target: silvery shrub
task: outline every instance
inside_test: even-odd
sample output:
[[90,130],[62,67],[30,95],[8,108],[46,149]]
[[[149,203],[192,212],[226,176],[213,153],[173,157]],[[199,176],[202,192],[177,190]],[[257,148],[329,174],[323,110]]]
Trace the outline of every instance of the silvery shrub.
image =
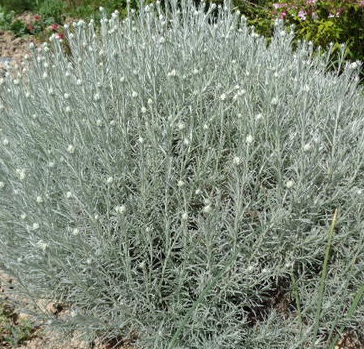
[[[99,336],[107,339],[134,338],[138,348],[230,349],[235,348],[303,348],[314,342],[316,348],[327,348],[327,334],[338,326],[354,330],[364,323],[364,312],[357,311],[348,319],[346,313],[363,281],[364,235],[364,93],[358,83],[359,63],[341,63],[340,71],[329,71],[329,55],[315,54],[311,43],[301,42],[296,49],[292,48],[293,35],[278,20],[274,36],[269,44],[246,25],[246,18],[226,7],[168,0],[163,8],[159,3],[141,6],[137,12],[129,8],[127,19],[119,20],[117,11],[108,19],[102,8],[101,27],[81,21],[64,28],[71,53],[64,52],[62,38],[54,36],[38,50],[35,46],[21,73],[9,71],[0,85],[0,267],[16,280],[11,294],[19,307],[36,316],[40,323],[68,334],[74,331],[90,342]],[[335,209],[339,211],[330,253],[328,272],[317,337],[314,326],[319,294],[318,289],[332,215]],[[37,299],[58,302],[69,310],[61,316],[55,316],[37,306]]]

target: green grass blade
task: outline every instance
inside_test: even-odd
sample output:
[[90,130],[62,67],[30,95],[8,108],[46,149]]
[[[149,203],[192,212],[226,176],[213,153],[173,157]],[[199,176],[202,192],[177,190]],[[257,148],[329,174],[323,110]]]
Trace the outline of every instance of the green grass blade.
[[332,223],[330,227],[329,232],[328,242],[326,246],[323,268],[321,275],[319,289],[319,296],[318,303],[315,316],[314,335],[312,344],[310,349],[314,349],[316,336],[317,337],[320,319],[322,310],[323,298],[325,290],[325,286],[327,273],[328,262],[331,248],[332,244],[334,229],[336,224],[337,218],[337,208],[334,213]]
[[294,274],[294,272],[291,276],[292,284],[292,290],[293,296],[295,300],[297,308],[297,312],[300,325],[300,335],[302,332],[302,323],[303,325],[302,315],[301,302],[299,294],[298,285],[298,280]]
[[[352,317],[359,305],[364,295],[364,283],[360,288],[356,294],[353,302],[351,306],[348,311],[347,315],[346,315],[345,319],[350,319],[348,318]],[[333,349],[337,343],[339,339],[340,335],[344,330],[344,326],[341,326],[339,330],[339,334],[336,335],[334,339],[330,345],[329,349]]]

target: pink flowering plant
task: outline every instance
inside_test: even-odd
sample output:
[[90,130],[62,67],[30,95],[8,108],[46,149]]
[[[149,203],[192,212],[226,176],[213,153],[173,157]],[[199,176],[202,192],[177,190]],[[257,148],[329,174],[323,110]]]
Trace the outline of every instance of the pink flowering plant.
[[300,38],[311,41],[317,46],[327,47],[333,42],[333,52],[338,52],[342,43],[346,43],[347,47],[347,58],[354,60],[363,60],[364,54],[364,0],[301,0],[303,1],[290,0],[283,2],[274,3],[272,12],[273,18],[279,18],[290,24],[294,24],[296,28],[296,33]]
[[44,30],[46,26],[46,24],[42,17],[38,14],[35,14],[32,21],[28,26],[28,29],[30,34],[34,35],[38,34]]

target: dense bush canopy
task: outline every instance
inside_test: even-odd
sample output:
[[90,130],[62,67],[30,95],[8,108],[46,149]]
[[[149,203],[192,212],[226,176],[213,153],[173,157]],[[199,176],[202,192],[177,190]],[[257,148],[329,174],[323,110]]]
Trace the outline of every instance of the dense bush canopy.
[[[65,30],[72,57],[63,54],[59,37],[52,37],[51,44],[36,50],[22,75],[7,74],[0,87],[0,267],[17,279],[14,293],[28,299],[47,299],[67,305],[72,310],[60,319],[34,308],[31,303],[22,305],[51,327],[66,331],[80,331],[90,340],[98,336],[113,338],[137,334],[139,346],[145,348],[302,348],[314,342],[316,348],[327,348],[329,334],[340,326],[357,329],[364,320],[363,312],[355,312],[350,319],[345,315],[363,281],[364,197],[364,101],[358,83],[357,63],[346,64],[341,75],[327,71],[327,61],[312,54],[312,46],[304,42],[293,52],[291,45],[293,34],[286,32],[278,20],[274,37],[268,47],[266,40],[247,27],[245,18],[227,9],[211,6],[207,12],[186,1],[179,7],[171,0],[163,13],[159,5],[143,7],[138,15],[130,11],[126,20],[120,23],[115,12],[110,20],[103,16],[100,36],[96,34],[93,22],[80,21]],[[317,318],[320,296],[318,289],[330,224],[335,208],[339,213],[332,243],[322,310]]]

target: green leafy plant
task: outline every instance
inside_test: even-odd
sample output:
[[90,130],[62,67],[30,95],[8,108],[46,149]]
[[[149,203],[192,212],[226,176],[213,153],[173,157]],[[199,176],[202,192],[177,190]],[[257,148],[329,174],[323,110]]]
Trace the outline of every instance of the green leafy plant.
[[[349,327],[358,330],[364,318],[355,296],[362,285],[362,262],[364,255],[364,167],[364,111],[363,88],[359,86],[360,64],[340,61],[341,70],[328,71],[330,53],[315,56],[313,46],[303,40],[292,47],[295,34],[286,30],[281,20],[276,21],[274,35],[269,43],[248,25],[246,18],[228,7],[172,0],[152,5],[140,4],[139,13],[129,7],[125,20],[115,11],[109,19],[102,8],[99,35],[94,20],[86,24],[83,19],[66,28],[63,42],[56,33],[39,49],[33,47],[22,76],[11,70],[0,82],[0,267],[15,279],[12,298],[28,300],[19,304],[48,328],[70,335],[76,331],[89,343],[98,337],[115,341],[130,338],[137,346],[149,349],[303,348],[315,343],[315,348],[328,348],[338,329]],[[68,311],[60,318],[35,307],[37,299],[59,303]],[[334,209],[341,213],[327,241],[327,231]],[[61,49],[65,40],[70,50],[70,56]]]
[[24,35],[29,34],[30,30],[29,31],[29,26],[24,23],[24,22],[20,20],[16,20],[14,21],[13,21],[10,27],[10,29],[14,34],[17,37],[23,36]]
[[274,4],[276,10],[272,13],[284,19],[287,23],[294,24],[299,37],[313,42],[315,46],[320,46],[328,48],[330,43],[334,43],[334,52],[340,52],[340,44],[346,44],[347,50],[346,54],[348,59],[355,60],[364,60],[364,5],[363,1],[355,0],[345,1],[337,0],[333,1],[319,0],[308,0],[304,1],[291,1]]
[[35,8],[39,5],[40,1],[41,0],[1,0],[1,4],[6,10],[11,11],[15,11],[16,13],[20,13],[26,11],[30,11],[35,10]]
[[24,342],[32,338],[34,334],[35,328],[31,321],[25,319],[23,320],[14,320],[18,318],[14,312],[11,306],[4,304],[6,303],[0,302],[0,340],[2,345],[6,344],[5,348],[9,347],[14,348],[20,345]]
[[48,1],[41,2],[43,3],[39,6],[39,13],[43,18],[48,20],[52,23],[56,22],[57,23],[62,23],[64,19],[64,12],[66,9],[66,5],[64,1],[60,0],[48,0]]
[[12,22],[13,22],[14,18],[14,11],[6,11],[4,7],[0,6],[0,29],[3,30],[10,30]]

